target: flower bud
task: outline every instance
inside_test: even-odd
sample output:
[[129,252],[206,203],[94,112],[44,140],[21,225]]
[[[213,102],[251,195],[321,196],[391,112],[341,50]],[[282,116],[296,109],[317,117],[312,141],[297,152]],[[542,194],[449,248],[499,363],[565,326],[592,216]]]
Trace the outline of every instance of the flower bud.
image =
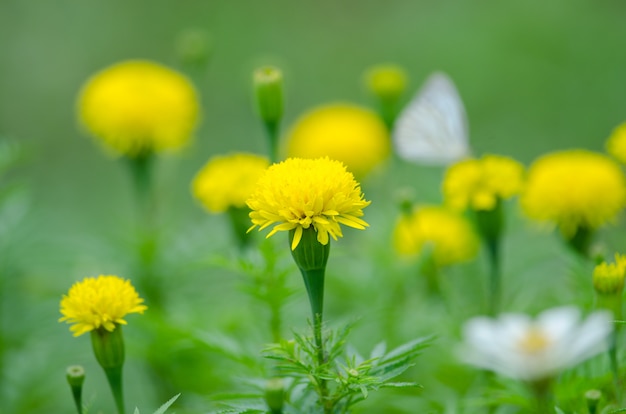
[[78,412],[80,414],[82,413],[82,389],[85,377],[85,372],[83,367],[78,365],[69,366],[66,371],[66,378],[71,389],[73,398]]
[[602,392],[596,389],[592,389],[585,392],[584,396],[587,404],[588,410],[590,414],[596,414],[599,403],[602,397]]
[[180,60],[185,64],[198,66],[202,66],[206,64],[210,56],[212,49],[212,44],[211,37],[205,30],[198,28],[187,28],[178,35],[176,47],[176,51]]
[[259,114],[263,121],[267,124],[277,125],[283,114],[283,79],[282,72],[277,68],[269,66],[265,66],[254,71],[254,85],[257,107]]
[[595,291],[599,294],[604,295],[621,295],[624,287],[625,271],[624,265],[623,265],[618,261],[615,263],[607,263],[605,262],[601,263],[594,268],[592,280]]
[[366,86],[370,92],[382,101],[397,101],[405,91],[407,84],[407,75],[403,68],[399,66],[390,64],[374,66],[368,70],[366,74]]
[[284,381],[280,378],[272,378],[267,380],[265,386],[265,396],[264,394],[265,401],[269,408],[271,414],[278,414],[282,413],[282,409],[283,407],[285,394],[284,385]]

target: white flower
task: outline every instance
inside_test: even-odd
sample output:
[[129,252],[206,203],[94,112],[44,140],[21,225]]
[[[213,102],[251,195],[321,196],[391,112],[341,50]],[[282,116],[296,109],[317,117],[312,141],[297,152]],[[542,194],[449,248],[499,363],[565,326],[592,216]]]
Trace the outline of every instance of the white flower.
[[601,311],[595,312],[587,317],[585,321],[580,321],[580,311],[573,307],[561,307],[545,311],[534,320],[524,314],[502,314],[497,320],[479,316],[467,322],[464,327],[465,343],[461,350],[460,358],[468,363],[512,378],[530,381],[547,379],[606,349],[608,338],[613,329],[611,312]]

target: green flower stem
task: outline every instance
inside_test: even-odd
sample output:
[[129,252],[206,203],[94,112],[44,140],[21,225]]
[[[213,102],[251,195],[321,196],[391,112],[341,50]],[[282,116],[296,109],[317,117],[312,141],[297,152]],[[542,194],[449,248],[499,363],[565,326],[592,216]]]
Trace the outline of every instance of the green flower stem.
[[499,199],[492,210],[475,210],[475,219],[478,231],[487,250],[489,263],[488,302],[488,315],[495,315],[499,312],[501,299],[501,260],[500,243],[504,220],[503,213],[502,203]]
[[91,331],[92,346],[97,360],[100,365],[104,370],[112,392],[118,412],[118,414],[125,414],[122,383],[122,372],[125,356],[125,350],[121,325],[116,325],[115,329],[111,332],[101,328]]
[[[613,332],[612,332],[609,345],[608,354],[612,372],[615,391],[615,396],[618,404],[621,404],[622,398],[622,382],[620,376],[620,371],[618,355],[619,343],[618,344],[619,331],[622,324],[616,324]],[[596,307],[600,309],[606,309],[612,312],[615,320],[623,320],[622,301],[622,292],[621,290],[612,294],[604,294],[596,293]]]
[[439,297],[443,297],[443,294],[440,281],[440,271],[439,267],[435,261],[432,252],[426,252],[420,264],[419,269],[421,274],[426,278],[428,291],[431,295]]
[[[307,229],[303,229],[301,240],[297,247],[292,251],[292,255],[301,272],[307,292],[310,304],[313,320],[314,339],[317,352],[317,366],[318,370],[327,363],[324,348],[324,340],[322,331],[323,325],[323,312],[325,271],[330,249],[330,242],[323,246],[317,239],[317,233],[312,226]],[[326,380],[316,376],[321,405],[325,414],[332,413],[332,402],[328,400],[328,392]],[[292,229],[289,233],[289,246],[292,242],[296,231]]]
[[279,158],[279,123],[276,121],[264,121],[264,124],[269,144],[269,156],[272,163],[278,162]]
[[244,249],[249,243],[251,239],[250,235],[247,234],[247,231],[250,226],[249,209],[241,207],[231,207],[227,211],[234,237],[240,249]]
[[538,414],[553,414],[555,413],[553,397],[552,392],[552,380],[551,378],[545,379],[531,382],[530,385],[535,396],[536,405],[536,409],[534,412]]
[[139,289],[144,292],[145,297],[154,309],[161,309],[163,305],[163,290],[154,270],[158,249],[155,203],[153,191],[153,170],[154,156],[150,153],[144,153],[128,160],[133,182],[137,208],[138,226],[138,256],[139,262],[138,281]]
[[585,226],[577,227],[575,234],[569,238],[565,238],[568,244],[574,251],[585,257],[589,257],[590,251],[591,243],[593,239],[594,231]]

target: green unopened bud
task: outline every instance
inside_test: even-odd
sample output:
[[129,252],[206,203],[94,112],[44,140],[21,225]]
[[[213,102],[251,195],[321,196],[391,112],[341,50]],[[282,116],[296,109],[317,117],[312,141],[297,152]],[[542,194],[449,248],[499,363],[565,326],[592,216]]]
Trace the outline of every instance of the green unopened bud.
[[600,294],[605,295],[612,295],[617,294],[621,296],[621,294],[624,288],[624,276],[625,271],[624,267],[617,263],[609,263],[603,262],[594,268],[592,280],[595,291]]
[[284,399],[285,395],[284,382],[281,378],[272,378],[267,381],[265,385],[265,399],[266,403],[272,414],[278,414],[282,413],[283,409]]
[[394,195],[394,198],[402,214],[409,216],[413,212],[414,208],[414,200],[416,199],[414,190],[411,188],[405,187],[397,190]]
[[82,414],[82,391],[83,385],[85,378],[85,372],[83,367],[78,365],[69,366],[66,371],[66,377],[67,381],[70,386],[78,414]]
[[115,329],[111,332],[110,332],[103,328],[96,329],[91,331],[92,346],[97,360],[101,367],[105,369],[122,367],[124,362],[125,355],[124,344],[121,326],[117,325]]
[[400,98],[405,91],[407,86],[407,76],[405,70],[399,66],[390,64],[375,66],[369,69],[366,74],[366,84],[369,91],[381,100],[396,100]]
[[596,414],[602,395],[601,391],[594,389],[586,391],[584,395],[586,402],[588,408],[589,414]]
[[283,114],[283,76],[281,71],[275,67],[267,66],[257,69],[254,73],[254,86],[257,106],[260,117],[266,123],[278,124]]
[[211,36],[205,30],[198,28],[188,28],[180,33],[177,39],[176,47],[179,58],[183,63],[192,65],[201,66],[206,64],[211,54],[212,46]]

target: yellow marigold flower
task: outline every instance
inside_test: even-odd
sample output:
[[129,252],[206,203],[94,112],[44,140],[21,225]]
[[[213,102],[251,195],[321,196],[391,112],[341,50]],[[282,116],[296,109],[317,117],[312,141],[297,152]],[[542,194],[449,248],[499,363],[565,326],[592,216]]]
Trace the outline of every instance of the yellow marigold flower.
[[251,210],[250,217],[253,224],[249,231],[257,227],[261,230],[275,223],[267,238],[279,231],[295,230],[291,249],[295,250],[302,237],[303,229],[314,228],[317,233],[317,239],[323,246],[329,243],[329,235],[335,240],[342,235],[340,224],[359,229],[363,229],[369,225],[359,217],[363,216],[362,209],[369,205],[370,201],[365,201],[359,185],[355,180],[353,174],[348,172],[342,163],[326,157],[315,159],[290,158],[269,167],[257,183],[256,188],[247,203]]
[[198,97],[190,81],[182,75],[164,66],[148,61],[125,61],[106,68],[89,79],[83,87],[78,100],[79,117],[81,122],[90,133],[101,140],[107,148],[118,154],[132,157],[148,152],[156,152],[179,148],[187,143],[198,121],[199,115]]
[[346,104],[332,104],[319,107],[303,115],[295,124],[288,135],[287,150],[288,157],[309,158],[313,159],[326,156],[344,163],[350,171],[358,177],[362,177],[387,158],[390,152],[390,140],[385,125],[375,113],[369,110],[358,106]]
[[626,255],[615,254],[615,262],[611,263],[603,262],[598,265],[594,268],[592,280],[594,288],[600,294],[621,294],[624,287],[626,268]]
[[523,185],[524,167],[519,162],[507,157],[496,155],[486,155],[479,159],[469,159],[463,160],[453,165],[446,171],[443,184],[443,191],[446,202],[452,209],[463,210],[470,208],[476,210],[491,210],[496,206],[498,199],[507,199],[519,193],[522,189]]
[[63,316],[59,321],[73,324],[70,328],[75,337],[90,331],[103,328],[112,333],[117,324],[124,324],[128,323],[123,319],[128,313],[143,313],[147,308],[130,282],[117,276],[110,275],[106,276],[101,275],[96,278],[88,277],[74,284],[70,289],[68,294],[63,296],[60,306],[60,311]]
[[606,144],[607,151],[616,159],[621,163],[626,164],[626,122],[620,125],[614,129]]
[[626,203],[626,182],[619,165],[606,156],[584,150],[568,150],[545,155],[536,160],[529,169],[527,183],[521,198],[521,204],[526,214],[531,218],[557,224],[565,237],[572,237],[579,228],[596,229],[614,218]]
[[479,246],[479,241],[477,236],[469,222],[459,214],[444,207],[430,206],[425,206],[417,209],[409,215],[402,215],[396,225],[393,235],[394,247],[399,254],[410,256],[419,254],[426,248],[431,248],[434,260],[440,266],[448,265],[469,260],[476,256]]
[[252,193],[258,180],[269,165],[269,161],[264,157],[252,154],[238,153],[227,156],[217,156],[208,161],[195,177],[192,183],[192,192],[195,198],[199,200],[208,211],[214,213],[224,212],[231,207],[242,208],[246,206],[246,201]]

